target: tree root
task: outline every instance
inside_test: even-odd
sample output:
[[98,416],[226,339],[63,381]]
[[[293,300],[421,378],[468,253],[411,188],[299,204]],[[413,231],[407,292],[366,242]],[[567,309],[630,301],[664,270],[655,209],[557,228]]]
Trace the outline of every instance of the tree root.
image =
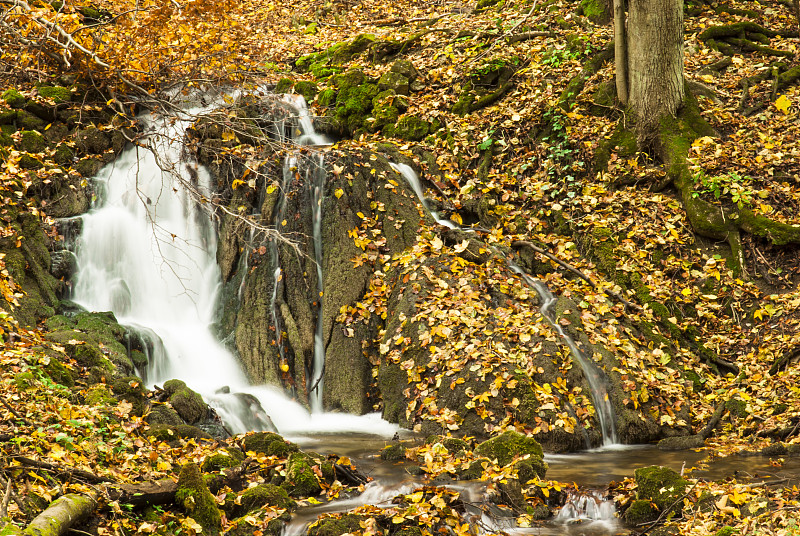
[[710,47],[715,49],[727,56],[733,56],[737,51],[762,53],[769,56],[790,57],[794,56],[793,52],[775,49],[768,46],[770,38],[780,35],[785,37],[798,34],[795,30],[779,31],[770,30],[754,22],[745,21],[727,25],[709,27],[697,36]]
[[769,375],[776,375],[780,370],[785,369],[792,360],[797,359],[800,355],[800,346],[790,350],[785,353],[779,358],[774,362],[769,371]]
[[82,470],[69,467],[65,467],[59,466],[45,462],[31,459],[23,456],[13,455],[10,458],[26,466],[39,468],[53,473],[57,477],[62,477],[66,476],[94,484],[108,482],[113,480],[96,475],[87,471]]

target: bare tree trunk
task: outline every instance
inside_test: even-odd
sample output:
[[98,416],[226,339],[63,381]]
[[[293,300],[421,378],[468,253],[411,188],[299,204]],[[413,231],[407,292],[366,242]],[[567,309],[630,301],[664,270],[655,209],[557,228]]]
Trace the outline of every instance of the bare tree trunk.
[[613,0],[613,7],[614,34],[615,54],[615,78],[618,100],[624,107],[628,102],[628,74],[627,70],[628,66],[627,37],[625,27],[625,0]]
[[659,122],[664,116],[674,116],[684,101],[683,56],[683,0],[628,0],[627,38],[629,90],[629,105],[635,116],[640,145],[652,139],[657,133]]
[[798,30],[800,30],[800,0],[793,0],[793,6],[795,11],[796,21],[798,26]]

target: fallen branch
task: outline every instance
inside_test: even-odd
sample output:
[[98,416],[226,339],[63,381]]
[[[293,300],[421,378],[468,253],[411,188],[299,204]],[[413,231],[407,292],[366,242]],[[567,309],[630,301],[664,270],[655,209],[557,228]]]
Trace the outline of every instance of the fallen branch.
[[595,290],[600,290],[607,295],[621,302],[627,308],[638,311],[642,311],[641,307],[629,301],[618,293],[608,289],[600,289],[594,281],[588,276],[570,264],[563,261],[528,241],[516,241],[511,244],[511,248],[516,248],[527,247],[540,254],[573,273],[585,281]]
[[29,425],[29,423],[21,416],[16,412],[16,410],[9,405],[4,398],[0,398],[0,402],[17,420],[21,422],[25,425]]
[[67,475],[93,484],[108,482],[112,482],[112,480],[94,474],[84,470],[67,467],[63,467],[18,455],[12,455],[10,458],[22,464],[30,467],[34,467],[55,473],[56,476]]

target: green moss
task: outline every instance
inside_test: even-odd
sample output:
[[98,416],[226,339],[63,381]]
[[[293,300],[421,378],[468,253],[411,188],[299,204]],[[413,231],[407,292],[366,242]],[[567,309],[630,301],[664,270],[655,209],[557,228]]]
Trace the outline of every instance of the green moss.
[[485,467],[491,465],[490,459],[482,458],[468,463],[466,467],[459,467],[456,474],[459,480],[477,480],[481,478]]
[[542,446],[535,440],[517,432],[511,431],[507,432],[488,440],[478,445],[474,450],[476,455],[485,456],[491,459],[496,459],[500,465],[506,465],[516,456],[522,456],[528,454],[533,458],[543,458]]
[[335,81],[339,89],[336,100],[335,116],[339,119],[344,129],[351,134],[364,126],[364,122],[372,108],[372,102],[379,92],[377,85],[365,81],[365,76],[359,71],[354,70],[335,77]]
[[244,459],[244,454],[237,448],[221,448],[205,458],[200,469],[204,472],[217,472],[224,469],[240,466]]
[[353,514],[347,514],[340,517],[323,517],[308,527],[307,536],[340,536],[344,534],[349,534],[362,532],[361,523],[364,519],[360,516]]
[[175,501],[182,506],[189,516],[202,526],[204,534],[216,535],[220,533],[222,525],[220,511],[213,496],[209,491],[205,484],[198,467],[195,463],[187,463],[181,470],[179,477]]
[[279,94],[287,93],[292,89],[293,81],[289,78],[281,78],[278,82],[275,88],[275,93],[281,93]]
[[623,517],[627,525],[636,526],[653,521],[658,518],[659,514],[657,509],[653,507],[650,501],[646,500],[634,500],[625,512]]
[[312,467],[314,464],[313,460],[306,454],[301,452],[297,452],[290,455],[286,465],[286,480],[282,485],[287,491],[291,495],[295,497],[303,497],[316,495],[321,492],[321,488]]
[[464,115],[470,112],[477,96],[470,89],[465,87],[460,94],[457,102],[453,106],[451,110],[454,113],[460,115]]
[[67,88],[59,86],[40,86],[38,90],[39,95],[44,98],[53,100],[57,104],[71,101],[72,95],[71,91]]
[[23,169],[30,170],[40,169],[44,167],[41,161],[29,154],[23,154],[19,160],[19,167]]
[[148,408],[149,402],[145,395],[145,390],[140,378],[133,376],[113,379],[112,387],[115,398],[121,401],[126,401],[133,405],[131,413],[136,416],[140,416],[144,415]]
[[643,467],[635,470],[635,477],[637,488],[637,499],[652,502],[661,513],[670,508],[679,513],[682,509],[681,498],[685,492],[688,482],[672,469],[658,466]]
[[115,400],[108,388],[105,384],[96,384],[88,389],[84,397],[85,402],[89,405],[93,406],[110,405],[114,405],[116,401]]
[[394,137],[400,138],[410,141],[420,141],[426,137],[429,131],[430,126],[428,122],[415,115],[404,115],[397,123],[394,130]]
[[503,4],[502,0],[479,0],[476,5],[475,11],[477,12],[485,10],[493,6],[498,5],[502,6]]
[[28,371],[24,371],[19,373],[14,376],[14,382],[17,389],[21,391],[26,391],[34,387],[37,383],[36,376],[32,372]]
[[68,165],[72,164],[74,153],[70,147],[64,143],[60,143],[56,148],[53,158],[56,163],[60,165]]
[[163,404],[156,404],[151,407],[150,413],[146,417],[146,422],[151,425],[164,424],[174,426],[185,424],[175,410],[168,406]]
[[405,455],[406,449],[404,445],[398,443],[394,445],[390,445],[383,448],[380,453],[380,459],[390,461],[395,461],[405,459]]
[[27,100],[18,90],[12,88],[7,90],[3,93],[1,97],[7,104],[13,108],[22,108],[25,104]]
[[308,81],[299,81],[295,83],[294,88],[295,93],[299,94],[303,96],[307,102],[312,102],[318,91],[318,88],[316,83]]
[[334,89],[326,89],[319,93],[317,97],[317,104],[324,107],[328,107],[332,106],[335,102],[337,93]]
[[284,509],[289,512],[296,510],[297,503],[288,496],[287,491],[280,487],[270,484],[262,484],[248,489],[242,493],[237,501],[239,504],[234,506],[231,512],[233,518],[242,516],[265,505],[269,505],[276,508]]
[[742,418],[746,417],[750,414],[747,410],[747,403],[740,399],[736,398],[732,398],[727,400],[725,404],[725,408],[730,412],[731,416]]
[[17,113],[16,123],[19,128],[27,130],[34,130],[43,131],[47,124],[47,122],[32,114],[24,110],[18,110]]
[[171,442],[181,438],[186,439],[213,439],[209,434],[194,426],[184,425],[152,424],[145,433],[145,435],[158,441],[162,441]]
[[32,153],[38,153],[42,151],[47,147],[47,143],[44,137],[39,132],[33,131],[23,131],[21,134],[20,148],[24,151]]
[[602,0],[581,0],[580,6],[581,6],[584,15],[595,23],[605,23],[610,19],[609,15]]
[[189,424],[193,424],[205,418],[208,412],[208,407],[200,395],[189,388],[184,386],[173,393],[168,400],[177,413]]
[[734,527],[728,526],[724,526],[715,533],[715,536],[731,536],[737,532],[739,532]]

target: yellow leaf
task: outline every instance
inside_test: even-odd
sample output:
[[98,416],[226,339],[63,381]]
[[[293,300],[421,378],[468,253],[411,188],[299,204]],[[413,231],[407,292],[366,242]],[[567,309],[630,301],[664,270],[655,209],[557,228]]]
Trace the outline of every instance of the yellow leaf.
[[791,106],[791,102],[789,100],[785,95],[781,95],[775,102],[774,104],[777,109],[785,114],[788,114],[788,111]]
[[281,371],[283,372],[287,372],[289,371],[289,367],[287,363],[281,363],[280,366]]
[[337,199],[342,197],[341,196],[343,195],[344,191],[340,188],[339,188],[335,190],[335,194],[334,194]]

